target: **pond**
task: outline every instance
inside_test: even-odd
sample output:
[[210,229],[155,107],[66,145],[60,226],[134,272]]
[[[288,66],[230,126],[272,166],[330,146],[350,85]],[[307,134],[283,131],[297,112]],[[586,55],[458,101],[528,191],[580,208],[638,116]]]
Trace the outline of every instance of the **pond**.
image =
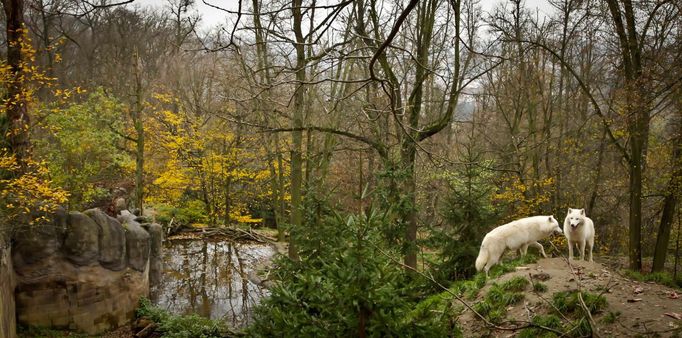
[[154,304],[176,314],[189,314],[194,313],[208,318],[222,320],[232,327],[239,328],[249,323],[254,306],[264,297],[268,296],[268,291],[254,282],[255,270],[275,254],[275,249],[268,245],[247,243],[236,243],[227,241],[177,240],[167,242],[164,247],[164,269],[160,284],[152,288],[151,297]]

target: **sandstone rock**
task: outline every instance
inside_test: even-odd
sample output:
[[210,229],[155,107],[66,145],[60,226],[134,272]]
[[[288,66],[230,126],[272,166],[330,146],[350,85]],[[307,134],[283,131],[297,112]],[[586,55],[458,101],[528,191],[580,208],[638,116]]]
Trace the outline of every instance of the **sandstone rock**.
[[162,256],[162,249],[163,233],[162,226],[155,223],[142,225],[146,229],[150,236],[150,259],[149,257],[150,265],[150,269],[149,273],[150,283],[152,286],[158,284],[161,280],[161,276],[163,267]]
[[126,210],[121,210],[117,217],[117,220],[122,224],[129,223],[127,222],[132,222],[135,220],[136,216],[132,214],[129,210],[125,209]]
[[83,266],[92,264],[97,261],[99,254],[99,227],[90,217],[78,212],[69,212],[67,219],[67,230],[66,237],[64,241],[63,250],[68,260],[77,265]]
[[60,273],[61,251],[66,233],[66,227],[68,215],[64,209],[59,207],[52,216],[54,222],[46,224],[39,224],[15,234],[15,240],[12,260],[16,272],[19,277],[29,280],[33,280]]
[[116,214],[119,214],[122,210],[126,210],[127,208],[127,204],[125,198],[121,197],[119,197],[114,200],[114,210]]
[[55,231],[58,233],[60,245],[62,244],[66,235],[67,229],[67,225],[68,215],[67,210],[60,206],[55,210],[53,217],[53,222],[55,227]]
[[125,227],[126,247],[128,266],[138,271],[144,271],[147,262],[149,258],[150,250],[150,235],[142,228],[140,224],[134,221],[128,221],[123,223],[124,229]]
[[53,223],[40,224],[23,230],[14,235],[15,241],[13,247],[13,255],[15,268],[20,270],[26,265],[36,264],[52,255],[56,254],[60,246],[58,234]]
[[102,266],[108,269],[117,271],[126,268],[126,258],[125,231],[119,222],[115,219],[107,215],[99,209],[91,209],[83,212],[95,221],[99,227],[99,261]]

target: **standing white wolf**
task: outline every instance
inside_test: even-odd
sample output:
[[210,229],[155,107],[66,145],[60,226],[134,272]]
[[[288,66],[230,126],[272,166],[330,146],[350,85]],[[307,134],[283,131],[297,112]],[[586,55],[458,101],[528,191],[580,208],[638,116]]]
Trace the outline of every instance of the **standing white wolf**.
[[593,263],[593,258],[592,254],[593,250],[595,233],[593,221],[585,215],[585,209],[575,209],[569,208],[563,227],[564,233],[568,243],[569,253],[569,260],[573,258],[573,246],[577,244],[580,255],[580,260],[584,260],[584,253],[586,245],[588,246],[588,253],[589,261]]
[[477,271],[485,270],[487,276],[490,268],[497,263],[506,249],[516,250],[520,249],[523,254],[529,245],[537,247],[545,257],[544,249],[538,241],[548,237],[554,233],[561,234],[562,232],[557,220],[552,216],[534,216],[517,220],[497,227],[488,233],[484,238],[475,264]]

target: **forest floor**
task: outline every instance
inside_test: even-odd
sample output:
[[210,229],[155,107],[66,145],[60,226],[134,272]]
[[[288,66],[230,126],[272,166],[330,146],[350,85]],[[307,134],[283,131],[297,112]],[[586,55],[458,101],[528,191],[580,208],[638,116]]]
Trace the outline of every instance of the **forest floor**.
[[[488,280],[471,304],[485,301],[488,292],[494,284],[501,285],[513,279],[524,278],[530,281],[523,291],[522,299],[506,307],[506,314],[497,326],[505,329],[492,328],[470,310],[463,311],[459,317],[458,321],[465,337],[493,336],[498,337],[515,337],[520,332],[509,328],[525,323],[534,322],[533,317],[553,314],[565,322],[570,322],[574,319],[565,314],[558,313],[554,296],[558,292],[579,290],[584,294],[589,293],[606,298],[607,305],[591,314],[593,320],[591,326],[595,337],[629,337],[638,336],[647,337],[660,336],[665,337],[682,335],[682,290],[653,283],[635,281],[609,269],[601,264],[582,261],[568,261],[564,258],[548,258],[539,260],[535,263],[523,265],[495,280]],[[533,283],[543,283],[546,287],[533,288]]]

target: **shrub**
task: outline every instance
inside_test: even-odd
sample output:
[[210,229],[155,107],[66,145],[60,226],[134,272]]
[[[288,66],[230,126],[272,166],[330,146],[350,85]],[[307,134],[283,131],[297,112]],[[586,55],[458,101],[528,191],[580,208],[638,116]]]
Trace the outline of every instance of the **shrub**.
[[[284,257],[277,261],[278,269],[274,272],[279,282],[271,291],[271,296],[264,300],[255,311],[254,323],[248,329],[249,334],[255,336],[356,336],[363,332],[370,336],[443,336],[455,329],[447,326],[451,319],[447,316],[429,316],[427,321],[409,320],[418,314],[410,313],[418,300],[411,294],[409,280],[396,259],[391,258],[395,253],[387,248],[382,239],[383,215],[370,213],[359,217],[351,216],[344,219],[338,215],[320,219],[317,227],[301,228],[297,236],[300,261],[292,261]],[[439,302],[435,298],[431,304],[424,305],[427,309]]]
[[480,244],[485,234],[497,221],[497,211],[491,200],[495,187],[492,180],[493,172],[478,164],[480,155],[471,149],[467,155],[468,164],[461,165],[454,170],[446,171],[436,177],[445,182],[448,189],[441,207],[441,212],[448,226],[446,229],[433,229],[429,245],[441,252],[442,262],[435,265],[434,273],[436,278],[442,283],[449,281],[468,278],[476,274],[474,263],[479,251]]
[[140,305],[136,311],[137,317],[147,317],[158,324],[158,330],[163,332],[163,337],[174,338],[203,338],[224,337],[227,330],[226,326],[220,322],[196,315],[195,314],[183,316],[174,315],[162,309],[153,306],[148,299],[144,298],[140,300]]
[[191,200],[178,207],[174,207],[169,205],[163,204],[156,206],[157,214],[157,221],[167,225],[172,219],[175,224],[188,226],[192,224],[198,223],[202,224],[208,221],[206,214],[205,204],[201,201],[197,200]]

